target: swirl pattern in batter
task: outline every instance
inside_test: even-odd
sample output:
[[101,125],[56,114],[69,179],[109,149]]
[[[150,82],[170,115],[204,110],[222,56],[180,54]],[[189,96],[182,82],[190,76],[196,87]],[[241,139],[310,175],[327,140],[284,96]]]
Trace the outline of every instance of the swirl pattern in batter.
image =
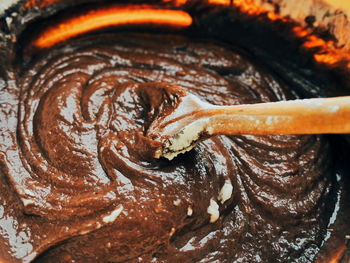
[[[16,129],[8,132],[15,138],[1,152],[4,173],[9,180],[0,189],[4,212],[17,226],[8,236],[2,235],[1,246],[13,261],[70,262],[311,262],[321,246],[329,219],[326,203],[331,203],[332,178],[333,174],[329,143],[323,136],[220,136],[203,141],[193,150],[171,161],[151,159],[148,155],[149,150],[159,145],[145,136],[148,127],[158,112],[181,101],[182,92],[174,89],[174,85],[213,104],[228,105],[284,100],[298,97],[290,87],[240,53],[223,44],[171,35],[122,34],[85,37],[54,48],[36,60],[16,82],[13,88],[20,91],[18,102],[19,110],[2,117],[7,119],[18,118]],[[12,241],[21,234],[26,248],[25,253],[20,254]]]

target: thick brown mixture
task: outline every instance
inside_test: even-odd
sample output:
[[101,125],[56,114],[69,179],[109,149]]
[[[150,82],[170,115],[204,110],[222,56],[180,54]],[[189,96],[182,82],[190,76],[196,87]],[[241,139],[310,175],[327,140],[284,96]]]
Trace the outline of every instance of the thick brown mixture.
[[15,79],[0,95],[13,105],[13,110],[0,113],[4,144],[0,146],[1,169],[0,200],[0,262],[30,261],[34,259],[41,262],[311,262],[318,252],[326,233],[329,216],[325,203],[333,204],[330,195],[333,173],[328,141],[323,136],[219,136],[201,143],[193,150],[170,161],[153,159],[146,155],[155,144],[144,136],[151,121],[162,108],[177,102],[182,93],[173,95],[170,85],[175,85],[213,104],[226,105],[284,100],[295,98],[290,88],[240,54],[223,45],[174,36],[123,34],[85,38],[53,49],[36,61],[22,76]]

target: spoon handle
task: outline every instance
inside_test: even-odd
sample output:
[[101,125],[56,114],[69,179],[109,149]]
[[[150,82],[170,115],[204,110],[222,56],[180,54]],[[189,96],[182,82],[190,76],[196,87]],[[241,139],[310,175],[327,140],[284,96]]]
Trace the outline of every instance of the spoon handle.
[[350,133],[350,96],[345,97],[309,99],[256,104],[218,107],[206,110],[198,115],[207,115],[209,122],[207,127],[207,131],[210,135],[219,134],[233,135],[242,134],[262,135],[265,134],[310,134],[333,133]]

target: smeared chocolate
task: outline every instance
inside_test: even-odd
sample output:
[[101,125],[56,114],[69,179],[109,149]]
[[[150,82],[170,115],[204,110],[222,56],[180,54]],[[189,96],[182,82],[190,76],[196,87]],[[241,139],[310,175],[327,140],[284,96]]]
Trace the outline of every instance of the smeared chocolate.
[[[37,258],[38,262],[221,262],[311,262],[317,254],[325,237],[330,216],[329,209],[334,202],[330,193],[333,188],[333,163],[328,140],[322,136],[219,136],[200,143],[195,149],[171,161],[151,159],[147,154],[157,144],[145,137],[148,126],[156,114],[181,98],[181,93],[172,89],[174,85],[213,104],[227,105],[283,100],[297,98],[290,87],[237,52],[221,44],[169,35],[125,34],[108,34],[72,41],[48,51],[1,93],[14,107],[12,111],[0,111],[6,144],[1,145],[0,228],[0,258],[6,262],[27,261]],[[232,195],[222,197],[222,187],[228,184],[232,184]],[[210,223],[211,211],[216,208],[218,204],[219,218]]]

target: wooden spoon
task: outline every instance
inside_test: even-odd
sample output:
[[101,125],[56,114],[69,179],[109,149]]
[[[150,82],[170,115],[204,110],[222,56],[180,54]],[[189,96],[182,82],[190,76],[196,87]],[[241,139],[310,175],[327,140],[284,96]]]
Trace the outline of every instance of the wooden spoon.
[[350,97],[322,98],[286,101],[230,106],[216,106],[202,101],[196,96],[189,94],[183,98],[178,107],[170,114],[165,117],[153,122],[148,131],[148,136],[155,140],[160,141],[162,146],[158,148],[154,154],[156,158],[164,157],[170,160],[179,154],[191,150],[198,142],[215,135],[238,135],[242,134],[261,135],[284,134],[312,134],[335,133],[350,133]]

